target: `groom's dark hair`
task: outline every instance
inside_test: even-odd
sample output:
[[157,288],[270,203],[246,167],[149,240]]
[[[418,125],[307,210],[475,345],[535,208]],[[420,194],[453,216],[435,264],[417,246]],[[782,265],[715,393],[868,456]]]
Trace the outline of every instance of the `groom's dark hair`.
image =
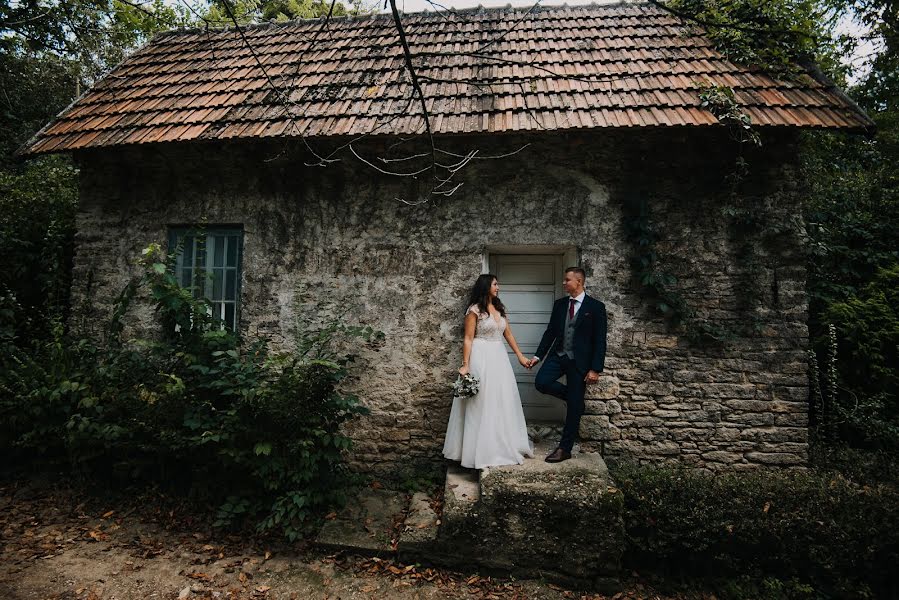
[[565,273],[571,272],[579,275],[582,281],[582,282],[586,282],[586,273],[584,269],[580,267],[573,266],[565,269]]

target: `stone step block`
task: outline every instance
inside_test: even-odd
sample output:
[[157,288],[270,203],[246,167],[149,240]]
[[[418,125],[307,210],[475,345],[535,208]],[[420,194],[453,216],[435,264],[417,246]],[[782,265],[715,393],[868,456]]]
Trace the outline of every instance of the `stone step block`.
[[396,533],[396,524],[400,522],[406,509],[407,497],[405,493],[387,490],[366,488],[361,490],[349,499],[346,506],[337,514],[336,518],[326,521],[316,539],[316,545],[332,550],[340,550],[369,555],[386,555],[394,552],[392,543]]
[[434,545],[437,537],[440,520],[432,505],[432,499],[428,494],[421,492],[416,492],[411,499],[406,518],[401,529],[397,548],[400,559],[404,561],[407,557],[414,559],[420,552],[430,550]]

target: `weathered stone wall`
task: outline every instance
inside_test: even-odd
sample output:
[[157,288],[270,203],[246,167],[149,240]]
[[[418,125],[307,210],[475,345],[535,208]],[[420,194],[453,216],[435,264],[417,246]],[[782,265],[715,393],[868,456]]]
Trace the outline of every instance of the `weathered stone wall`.
[[[416,199],[427,183],[385,177],[352,159],[323,168],[303,166],[305,157],[294,147],[277,144],[177,145],[79,154],[82,181],[73,290],[76,327],[99,334],[115,295],[135,271],[133,260],[152,242],[165,243],[167,226],[206,222],[211,225],[240,224],[245,229],[240,328],[245,334],[270,336],[278,346],[290,348],[297,320],[347,312],[352,320],[379,328],[387,337],[379,349],[365,349],[354,386],[373,413],[353,426],[355,463],[369,470],[438,462],[451,400],[448,386],[460,361],[464,297],[479,272],[487,245],[576,245],[588,274],[588,292],[605,302],[610,316],[606,375],[591,391],[582,428],[583,446],[600,449],[610,461],[621,457],[685,462],[710,469],[803,464],[807,457],[807,387],[804,356],[806,309],[800,230],[792,224],[800,203],[792,169],[794,141],[791,135],[769,136],[761,153],[746,156],[751,168],[743,202],[763,204],[754,197],[774,197],[773,218],[786,229],[775,244],[755,244],[761,259],[751,267],[744,262],[745,246],[721,208],[729,199],[724,177],[732,169],[734,145],[723,133],[684,129],[651,133],[609,132],[590,136],[465,138],[455,142],[461,150],[478,146],[485,155],[531,145],[512,157],[474,162],[458,179],[465,184],[455,195],[418,206],[405,205],[396,198]],[[644,198],[660,235],[659,252],[665,267],[678,276],[677,287],[700,316],[731,325],[752,322],[758,332],[739,336],[724,347],[692,345],[683,331],[671,331],[634,280],[626,224]],[[132,322],[145,334],[159,329],[149,308],[135,309]],[[746,269],[759,286],[753,306],[745,306]]]

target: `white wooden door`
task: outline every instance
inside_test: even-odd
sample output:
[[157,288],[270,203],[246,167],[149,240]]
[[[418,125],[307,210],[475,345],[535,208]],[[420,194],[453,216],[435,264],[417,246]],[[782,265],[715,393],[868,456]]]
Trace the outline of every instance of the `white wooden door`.
[[[562,295],[563,268],[561,255],[491,254],[490,259],[491,272],[496,275],[500,288],[500,297],[506,308],[508,319],[517,342],[525,357],[533,357],[549,321],[554,300]],[[527,422],[544,421],[558,421],[564,419],[565,409],[562,400],[537,392],[534,386],[534,380],[541,362],[531,372],[521,366],[509,348],[509,357],[514,369]]]

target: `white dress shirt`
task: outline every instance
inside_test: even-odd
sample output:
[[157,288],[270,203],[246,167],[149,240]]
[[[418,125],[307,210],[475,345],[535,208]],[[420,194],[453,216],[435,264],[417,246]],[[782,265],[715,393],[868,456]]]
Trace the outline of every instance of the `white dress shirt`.
[[[574,311],[574,316],[576,317],[579,310],[585,297],[586,293],[587,292],[583,291],[578,296],[574,298],[575,302]],[[566,306],[566,317],[568,313],[568,306]],[[569,307],[570,305],[570,297],[569,299]]]
[[[575,302],[574,311],[574,316],[576,317],[586,295],[586,291],[584,289],[578,296],[574,297]],[[569,297],[566,307],[565,311],[566,319],[568,314],[570,303],[571,297]],[[534,357],[539,363],[540,357],[534,356]]]

